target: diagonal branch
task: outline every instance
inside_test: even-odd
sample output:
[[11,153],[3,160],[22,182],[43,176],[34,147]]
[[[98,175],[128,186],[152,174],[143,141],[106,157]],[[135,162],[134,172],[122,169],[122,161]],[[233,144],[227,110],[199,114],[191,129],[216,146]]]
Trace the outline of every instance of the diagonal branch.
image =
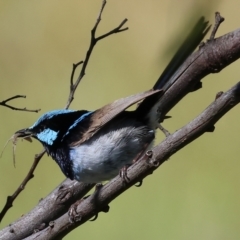
[[[28,236],[32,235],[34,233],[46,228],[52,220],[60,217],[60,216],[68,211],[70,205],[71,205],[76,201],[84,196],[95,184],[87,184],[76,182],[71,181],[70,179],[66,179],[66,180],[53,190],[46,198],[42,199],[36,207],[31,211],[18,220],[7,227],[7,231],[3,231],[0,236],[4,239],[12,239],[13,235],[11,234],[14,233],[14,238],[15,240],[19,239],[23,239]],[[22,226],[29,226],[25,227]]]
[[117,177],[105,185],[96,193],[96,192],[79,204],[77,211],[80,216],[79,221],[73,223],[69,221],[69,217],[67,213],[54,221],[52,225],[41,231],[26,238],[29,240],[33,239],[38,240],[49,239],[61,239],[74,229],[93,217],[96,213],[109,204],[113,200],[129,188],[150,174],[154,171],[171,156],[182,148],[213,128],[214,124],[230,110],[240,102],[240,81],[235,86],[214,100],[215,101],[197,117],[189,123],[174,133],[168,136],[165,140],[150,151],[140,160],[130,167],[128,172],[129,182],[123,185],[121,177]]
[[202,86],[201,80],[209,74],[213,73],[217,73],[235,61],[240,58],[240,29],[236,29],[236,30],[226,34],[216,39],[207,41],[207,43],[201,45],[198,51],[192,54],[176,72],[168,83],[175,82],[171,87],[165,86],[164,87],[168,88],[163,96],[160,100],[161,107],[159,110],[164,116],[185,96],[189,93],[196,90]]
[[28,173],[22,182],[13,194],[12,196],[8,196],[4,207],[0,213],[0,223],[7,212],[13,205],[14,200],[17,198],[17,197],[24,189],[29,180],[33,178],[34,176],[33,172],[34,172],[38,164],[42,157],[45,153],[45,150],[43,150],[43,151],[35,156],[34,161]]
[[[240,28],[213,41],[209,41],[196,52],[189,57],[186,62],[173,77],[178,77],[178,79],[166,92],[163,97],[164,101],[162,102],[164,111],[169,111],[175,102],[173,97],[179,98],[187,94],[192,88],[192,86],[199,82],[201,78],[216,70],[221,70],[240,57],[240,45],[238,44],[240,40]],[[239,84],[225,94],[218,94],[215,101],[211,106],[211,111],[205,111],[205,115],[201,114],[198,120],[173,134],[168,136],[159,146],[154,149],[153,154],[155,161],[151,160],[152,165],[146,169],[145,161],[138,162],[131,168],[128,174],[131,180],[125,188],[128,188],[138,181],[142,179],[173,154],[176,151],[173,149],[180,149],[190,142],[205,132],[210,130],[216,121],[235,105],[238,101]],[[42,207],[41,215],[44,215],[40,220],[38,206],[30,212],[32,213],[22,217],[10,226],[0,231],[0,235],[6,237],[3,239],[12,239],[12,231],[21,239],[28,237],[35,229],[40,229],[39,225],[43,224],[45,229],[48,226],[50,221],[55,221],[56,216],[60,216],[66,213],[71,204],[67,200],[64,209],[59,210],[56,206],[57,201],[54,199],[61,199],[61,196],[68,196],[68,192],[67,188],[74,189],[74,193],[82,190],[87,191],[82,184],[74,185],[74,188],[70,187],[67,179],[64,184],[65,185],[63,193],[59,192],[55,194],[59,187],[46,198],[41,201]],[[123,191],[126,189],[117,187],[115,191],[111,186],[116,180],[121,186],[121,181],[117,178],[103,187],[108,189],[108,194],[103,202],[99,202],[100,206],[107,203],[112,200]],[[80,224],[81,224],[96,213],[96,207],[88,210],[86,217],[85,214]],[[175,148],[171,148],[171,143],[175,144]],[[145,169],[141,174],[142,164]],[[28,228],[23,228],[20,226],[28,226]],[[187,66],[187,71],[182,69]],[[84,195],[78,194],[79,198]],[[83,204],[88,203],[86,199]],[[149,156],[153,155],[149,151]],[[186,134],[184,138],[184,130]],[[49,209],[53,209],[52,213]],[[210,114],[209,119],[207,114]],[[218,49],[216,56],[216,49]],[[178,82],[181,83],[180,87]],[[52,201],[46,199],[51,199]]]

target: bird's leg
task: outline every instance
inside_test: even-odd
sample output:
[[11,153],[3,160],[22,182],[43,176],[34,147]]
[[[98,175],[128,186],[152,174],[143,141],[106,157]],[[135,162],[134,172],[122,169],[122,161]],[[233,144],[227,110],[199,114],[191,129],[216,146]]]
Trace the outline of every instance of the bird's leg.
[[62,204],[66,202],[72,197],[74,193],[73,192],[73,187],[78,183],[77,181],[73,181],[73,184],[70,186],[61,185],[58,190],[57,196],[55,201],[59,204]]
[[78,212],[77,211],[78,204],[79,206],[83,200],[84,202],[84,198],[82,199],[81,199],[77,201],[73,204],[70,207],[68,213],[69,218],[69,222],[72,223],[76,222],[81,221],[81,217],[82,218],[80,213]]
[[130,180],[127,175],[127,169],[133,164],[126,164],[121,170],[120,168],[119,175],[121,178],[123,182],[123,184],[124,184],[130,181]]
[[[71,206],[69,209],[68,213],[69,217],[69,220],[71,223],[81,221],[81,213],[79,212],[77,212],[77,208],[83,201],[87,199],[90,195],[88,195],[83,198],[77,201],[73,204]],[[96,208],[96,212],[94,217],[88,221],[94,221],[98,218],[98,214],[99,212],[103,212],[107,213],[108,212],[110,208],[109,205],[107,205],[100,208],[101,209]],[[96,198],[103,185],[101,183],[97,183],[95,186],[95,190],[93,194],[93,201]]]
[[[130,181],[129,177],[127,175],[127,169],[133,164],[139,160],[144,155],[146,151],[149,146],[150,143],[146,143],[144,146],[142,151],[138,153],[136,157],[133,159],[132,164],[126,164],[121,170],[120,168],[119,175],[122,179],[124,185],[125,184]],[[143,181],[141,179],[138,184],[134,185],[137,187],[140,187],[141,186]]]
[[[109,205],[104,205],[106,206],[97,207],[95,216],[90,220],[88,221],[95,221],[98,217],[99,212],[103,212],[106,213],[108,212],[110,208]],[[97,183],[95,187],[95,190],[93,194],[93,200],[96,199],[99,194],[101,189],[103,186],[103,184],[101,183]]]
[[170,134],[170,132],[166,129],[159,123],[158,128],[163,132],[166,137],[168,137]]

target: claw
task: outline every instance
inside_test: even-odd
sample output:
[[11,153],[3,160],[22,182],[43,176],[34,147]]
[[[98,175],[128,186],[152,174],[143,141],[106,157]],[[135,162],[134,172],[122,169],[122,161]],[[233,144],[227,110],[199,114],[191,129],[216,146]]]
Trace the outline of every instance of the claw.
[[[80,213],[77,212],[77,208],[80,203],[84,200],[88,198],[91,195],[88,195],[86,196],[82,199],[79,200],[73,204],[71,206],[68,213],[69,217],[69,221],[72,223],[77,222],[81,220],[81,216]],[[96,213],[96,215],[91,219],[88,221],[95,221],[98,217],[98,213]],[[96,188],[95,191],[98,191]],[[96,187],[97,189],[97,186]]]
[[136,185],[135,183],[135,187],[141,187],[143,182],[143,180],[140,180]]
[[98,217],[98,213],[96,213],[94,217],[88,221],[95,221]]
[[73,192],[71,188],[72,187],[65,187],[63,184],[58,190],[58,194],[55,200],[57,203],[62,204],[66,202],[70,199],[73,194]]
[[95,186],[95,192],[98,192],[103,186],[103,184],[101,183],[97,183]]
[[[83,201],[89,197],[89,195],[77,201],[73,204],[72,205],[69,210],[68,213],[70,223],[73,223],[81,221],[82,217],[80,212],[77,212],[77,208],[81,203]],[[91,221],[95,221],[98,217],[99,212],[103,212],[107,213],[109,211],[110,207],[107,205],[100,208],[96,208],[95,213],[95,214],[92,219],[88,220]],[[104,186],[100,183],[96,184],[94,193],[93,194],[93,195],[97,195],[99,192],[99,190]]]
[[110,208],[109,205],[104,206],[97,214],[96,212],[95,216],[91,219],[88,221],[95,221],[98,217],[99,212],[101,212],[107,213],[108,212]]
[[82,218],[80,213],[77,212],[77,209],[78,205],[85,199],[81,199],[77,201],[74,204],[73,203],[69,209],[68,214],[69,218],[69,222],[72,223],[78,222],[81,221]]
[[123,183],[124,184],[128,183],[130,180],[127,175],[127,169],[132,165],[129,164],[125,165],[121,170],[120,168],[119,175],[122,179]]

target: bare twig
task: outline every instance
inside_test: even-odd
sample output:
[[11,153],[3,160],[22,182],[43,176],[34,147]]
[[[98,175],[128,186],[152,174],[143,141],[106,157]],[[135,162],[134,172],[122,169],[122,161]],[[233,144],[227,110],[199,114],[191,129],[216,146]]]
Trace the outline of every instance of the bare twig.
[[[98,41],[111,35],[115,33],[121,32],[127,30],[127,28],[121,29],[121,27],[125,24],[127,20],[125,19],[119,26],[107,33],[103,35],[96,38],[95,35],[98,26],[101,20],[102,13],[106,4],[106,1],[104,0],[101,6],[99,14],[97,18],[97,20],[91,32],[91,36],[90,45],[85,57],[85,60],[77,63],[73,65],[72,71],[70,79],[70,92],[67,103],[66,108],[70,108],[69,107],[73,99],[74,94],[82,78],[84,77],[86,68],[90,58],[92,52],[94,47]],[[7,199],[6,203],[1,213],[0,214],[0,223],[6,213],[12,206],[13,201],[14,201],[19,194],[24,188],[28,182],[33,177],[33,173],[38,164],[38,163],[45,152],[45,150],[42,150],[42,152],[38,154],[29,171],[29,172],[23,181],[12,196],[8,196]],[[74,75],[77,68],[79,65],[83,64],[78,78],[74,84]],[[10,107],[11,106],[6,105],[6,102],[16,98],[25,97],[25,96],[18,95],[16,96],[8,99],[4,101],[3,101],[1,105],[5,104],[4,106]],[[10,108],[17,110],[21,110],[12,107]],[[30,111],[34,111],[32,110],[27,110]],[[25,111],[27,111],[26,108]],[[39,110],[34,110],[37,111]]]
[[36,113],[40,111],[41,109],[32,110],[25,108],[20,108],[14,107],[10,105],[9,105],[6,103],[17,98],[26,98],[26,96],[24,95],[16,95],[0,102],[0,106],[3,106],[9,108],[13,110],[23,111],[30,112],[36,112]]
[[221,16],[219,12],[216,12],[215,15],[215,24],[210,37],[210,40],[213,40],[215,37],[217,31],[220,25],[225,19]]
[[1,222],[6,213],[13,205],[12,205],[14,201],[21,192],[25,187],[29,180],[33,178],[34,176],[34,174],[33,173],[37,166],[40,160],[45,153],[45,150],[43,150],[43,151],[35,156],[34,161],[28,173],[25,178],[20,185],[16,190],[12,196],[8,196],[7,199],[6,203],[0,214],[0,222]]
[[75,72],[78,66],[84,63],[82,62],[84,61],[81,61],[75,64],[73,64],[73,66],[70,80],[70,84],[71,86],[75,83],[73,83],[74,77]]
[[[92,30],[91,31],[91,37],[90,44],[88,49],[84,60],[77,64],[73,65],[73,69],[71,74],[70,83],[70,91],[67,103],[65,108],[68,109],[70,105],[74,98],[74,94],[80,82],[84,76],[90,58],[95,45],[97,44],[97,42],[113,34],[123,32],[121,31],[125,31],[129,28],[123,28],[122,30],[122,26],[127,22],[127,19],[124,19],[120,25],[107,33],[102,35],[98,37],[95,37],[96,31],[99,24],[100,23],[103,11],[106,4],[106,0],[103,0],[100,11],[95,24]],[[74,74],[77,67],[83,63],[80,73],[75,83],[73,83]]]

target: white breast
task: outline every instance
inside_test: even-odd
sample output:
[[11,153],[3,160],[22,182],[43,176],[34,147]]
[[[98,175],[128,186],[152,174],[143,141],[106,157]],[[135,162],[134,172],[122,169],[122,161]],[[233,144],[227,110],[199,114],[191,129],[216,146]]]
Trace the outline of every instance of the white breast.
[[70,152],[70,158],[73,164],[73,168],[74,178],[78,181],[82,182],[97,183],[104,181],[109,180],[117,175],[122,167],[128,164],[131,164],[133,159],[143,150],[147,142],[148,146],[154,138],[154,131],[145,126],[136,127],[129,126],[113,131],[108,131],[105,133],[100,133],[95,135],[91,139],[84,143],[71,149]]

